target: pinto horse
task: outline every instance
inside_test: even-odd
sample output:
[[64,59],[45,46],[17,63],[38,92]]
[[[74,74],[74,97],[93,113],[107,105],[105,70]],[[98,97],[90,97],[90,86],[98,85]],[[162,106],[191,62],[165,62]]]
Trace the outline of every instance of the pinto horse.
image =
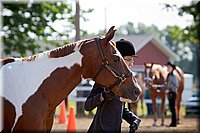
[[[146,84],[149,89],[150,95],[152,102],[153,111],[154,117],[154,121],[153,126],[156,126],[157,117],[156,106],[156,97],[160,97],[161,99],[161,126],[165,125],[164,124],[164,119],[165,105],[165,101],[166,89],[158,89],[152,86],[152,85],[156,84],[157,85],[162,85],[165,83],[168,73],[166,66],[163,67],[159,64],[150,63],[146,63],[144,64],[145,68],[144,72],[145,76],[145,80]],[[180,116],[180,110],[181,104],[182,94],[184,87],[184,81],[183,72],[177,65],[173,73],[177,76],[179,83],[179,85],[177,91],[176,105],[177,121],[179,124]]]
[[1,62],[3,65],[0,70],[1,78],[3,83],[2,87],[3,91],[0,95],[3,100],[3,128],[2,132],[50,132],[52,127],[56,107],[62,102],[83,79],[92,78],[98,83],[112,90],[116,94],[124,98],[132,101],[136,101],[141,93],[141,89],[136,81],[133,77],[131,71],[127,66],[121,55],[117,49],[115,42],[111,41],[116,31],[113,25],[105,35],[103,36],[86,40],[82,40],[35,55],[23,58],[12,58],[2,59]]

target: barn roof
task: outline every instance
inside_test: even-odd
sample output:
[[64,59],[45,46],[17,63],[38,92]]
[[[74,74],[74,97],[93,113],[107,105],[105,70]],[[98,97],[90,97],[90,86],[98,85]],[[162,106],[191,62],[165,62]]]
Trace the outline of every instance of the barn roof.
[[169,60],[176,61],[180,60],[179,56],[175,53],[167,46],[162,42],[159,40],[154,38],[153,35],[130,35],[126,36],[115,36],[113,40],[116,41],[117,41],[123,38],[128,40],[132,42],[135,46],[136,52],[140,51],[142,48],[150,42],[161,51],[162,51],[162,53],[166,55],[169,59]]

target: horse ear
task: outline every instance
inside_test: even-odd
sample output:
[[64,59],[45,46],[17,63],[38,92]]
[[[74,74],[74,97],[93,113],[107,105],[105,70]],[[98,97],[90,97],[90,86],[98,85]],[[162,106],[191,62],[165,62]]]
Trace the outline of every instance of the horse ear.
[[115,28],[114,30],[115,26],[112,26],[106,34],[104,40],[105,38],[108,43],[114,36],[116,30]]
[[151,67],[153,67],[154,63],[151,63]]

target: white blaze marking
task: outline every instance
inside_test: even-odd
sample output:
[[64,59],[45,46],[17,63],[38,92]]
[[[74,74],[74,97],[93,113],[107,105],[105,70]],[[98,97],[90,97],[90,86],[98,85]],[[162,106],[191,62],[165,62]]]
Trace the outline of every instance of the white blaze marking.
[[[44,79],[45,79],[56,69],[60,67],[65,67],[69,68],[75,64],[77,64],[81,65],[82,56],[77,46],[74,48],[75,52],[71,54],[64,57],[56,58],[51,58],[47,59],[47,54],[49,53],[44,52],[44,58],[41,53],[37,59],[37,60],[29,62],[23,61],[25,62],[18,61],[11,63],[9,63],[3,66],[0,71],[0,79],[2,78],[3,87],[1,88],[4,88],[3,92],[0,92],[0,95],[6,98],[7,99],[15,106],[16,110],[16,113],[15,124],[20,115],[22,115],[22,106],[27,100],[30,96],[34,94],[42,83]],[[19,60],[21,59],[16,59]]]
[[146,69],[147,73],[147,78],[149,78],[150,68],[148,68]]

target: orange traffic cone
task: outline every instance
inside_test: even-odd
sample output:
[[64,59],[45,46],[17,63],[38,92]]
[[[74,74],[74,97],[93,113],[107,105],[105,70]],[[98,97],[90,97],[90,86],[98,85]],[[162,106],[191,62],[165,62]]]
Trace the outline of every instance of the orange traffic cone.
[[74,108],[72,107],[70,107],[70,110],[68,120],[67,133],[72,132],[76,132],[76,120],[74,112]]
[[60,106],[60,110],[59,119],[58,123],[60,124],[65,123],[66,125],[66,110],[65,103],[63,100]]

